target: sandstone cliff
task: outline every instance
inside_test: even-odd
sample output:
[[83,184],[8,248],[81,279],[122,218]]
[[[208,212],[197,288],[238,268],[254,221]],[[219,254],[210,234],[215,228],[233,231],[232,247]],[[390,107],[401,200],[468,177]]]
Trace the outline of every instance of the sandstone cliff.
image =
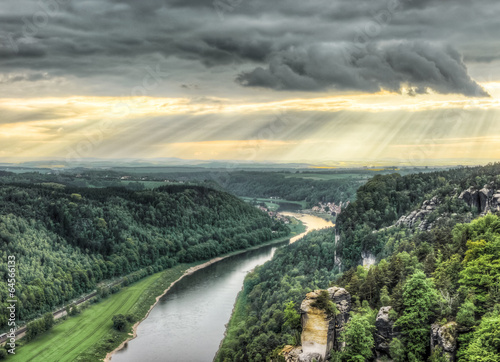
[[344,288],[332,287],[327,290],[329,298],[336,306],[337,310],[336,315],[328,315],[324,309],[318,308],[315,305],[321,293],[321,289],[307,294],[301,305],[302,321],[302,347],[288,348],[284,353],[287,362],[310,362],[314,360],[318,362],[325,361],[328,357],[331,349],[339,349],[343,346],[339,339],[340,334],[344,326],[348,321],[351,308],[351,296]]
[[437,197],[434,197],[430,200],[424,201],[420,209],[411,212],[410,214],[401,216],[401,218],[397,221],[395,225],[399,226],[403,225],[409,228],[417,228],[423,231],[431,230],[433,224],[427,220],[427,216],[433,212],[437,207],[439,205],[439,201]]
[[459,198],[464,200],[469,206],[474,207],[478,209],[480,213],[485,214],[489,211],[500,211],[500,190],[496,190],[492,189],[492,185],[484,185],[483,189],[479,190],[475,189],[471,187],[464,191],[460,194]]

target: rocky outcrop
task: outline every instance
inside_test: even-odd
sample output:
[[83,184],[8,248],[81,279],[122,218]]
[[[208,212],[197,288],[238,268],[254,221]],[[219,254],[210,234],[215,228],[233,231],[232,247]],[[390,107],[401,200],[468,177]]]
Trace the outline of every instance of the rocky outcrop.
[[315,360],[319,362],[325,361],[328,356],[331,349],[339,349],[343,346],[339,340],[340,334],[349,318],[349,312],[351,308],[351,296],[344,288],[332,287],[327,290],[329,297],[337,307],[338,314],[334,316],[327,315],[325,311],[314,306],[322,290],[318,290],[308,293],[301,305],[302,321],[302,352],[299,356],[298,361],[303,362],[309,362]]
[[450,322],[442,326],[436,323],[431,326],[431,349],[432,351],[439,346],[442,350],[445,357],[447,357],[450,362],[454,362],[457,348],[457,324],[454,322]]
[[282,354],[285,360],[285,362],[298,362],[299,360],[299,356],[302,352],[302,350],[301,346],[295,347],[290,345],[286,345],[282,350]]
[[481,214],[485,214],[489,211],[500,211],[500,190],[494,191],[493,185],[485,185],[480,191],[472,187],[471,187],[464,191],[459,195],[459,199],[463,200],[471,207],[477,208]]
[[375,326],[376,330],[375,335],[375,348],[378,356],[385,355],[389,355],[389,346],[392,339],[399,336],[399,330],[394,327],[394,322],[389,317],[389,313],[392,309],[391,305],[381,308],[378,313],[376,319]]
[[424,201],[420,209],[414,211],[407,215],[403,215],[395,224],[397,226],[401,226],[403,225],[409,228],[417,228],[423,231],[427,231],[431,229],[433,225],[427,220],[427,216],[435,210],[439,204],[439,201],[437,197],[434,197],[430,200]]

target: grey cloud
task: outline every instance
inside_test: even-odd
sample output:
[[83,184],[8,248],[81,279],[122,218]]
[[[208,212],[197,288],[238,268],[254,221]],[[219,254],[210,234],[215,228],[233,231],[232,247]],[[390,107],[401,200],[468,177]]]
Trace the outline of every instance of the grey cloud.
[[[189,82],[218,86],[222,90],[230,87],[221,81],[232,78],[245,69],[254,69],[239,76],[241,84],[262,86],[272,89],[294,89],[314,91],[331,88],[376,91],[382,87],[396,91],[404,83],[412,83],[417,93],[429,87],[441,93],[455,92],[471,95],[476,87],[458,53],[464,54],[465,62],[491,64],[500,59],[500,54],[490,50],[497,46],[497,31],[500,24],[500,3],[495,0],[484,0],[473,4],[468,0],[449,0],[400,0],[398,7],[376,36],[370,36],[371,45],[363,52],[346,57],[338,48],[354,48],[358,34],[374,23],[377,12],[386,10],[391,0],[286,0],[280,1],[246,0],[240,1],[220,0],[229,5],[222,20],[218,15],[213,0],[131,0],[65,1],[43,26],[36,27],[33,36],[25,35],[25,19],[33,22],[33,15],[40,11],[39,0],[20,0],[0,3],[0,48],[1,72],[21,73],[34,70],[85,82],[89,77],[107,75],[101,87],[112,93],[124,86],[133,86],[141,77],[137,69],[155,65],[160,61],[168,61],[171,73],[189,77]],[[426,45],[430,40],[454,47],[455,51],[445,46]],[[417,62],[413,68],[408,68],[407,62]],[[201,67],[191,67],[195,61]],[[12,49],[12,40],[18,50]]]
[[292,90],[313,91],[331,89],[361,90],[371,92],[382,90],[399,91],[404,87],[409,87],[411,92],[425,93],[428,88],[440,93],[460,93],[470,96],[489,96],[469,75],[459,53],[451,48],[424,42],[398,42],[371,44],[365,47],[347,47],[336,44],[320,44],[286,50],[273,56],[267,68],[258,67],[251,71],[239,75],[236,81],[245,86],[255,86],[271,88],[279,90]]

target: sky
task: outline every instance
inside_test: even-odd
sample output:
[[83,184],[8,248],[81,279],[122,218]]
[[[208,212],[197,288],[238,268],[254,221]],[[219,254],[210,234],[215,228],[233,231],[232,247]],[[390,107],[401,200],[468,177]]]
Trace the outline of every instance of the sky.
[[333,163],[348,162],[402,164],[476,164],[500,159],[500,2],[494,0],[193,0],[5,0],[0,3],[0,159],[12,161],[55,157],[69,162],[89,158],[151,158],[174,157],[186,159]]

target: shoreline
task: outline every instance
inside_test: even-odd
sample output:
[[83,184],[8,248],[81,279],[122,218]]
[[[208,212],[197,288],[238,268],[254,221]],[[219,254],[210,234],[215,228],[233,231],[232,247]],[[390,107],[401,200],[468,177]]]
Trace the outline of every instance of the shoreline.
[[156,297],[155,303],[153,303],[144,317],[133,325],[132,330],[132,335],[130,336],[111,352],[108,352],[103,360],[105,362],[110,362],[114,354],[124,348],[126,344],[137,337],[137,331],[138,327],[150,314],[153,309],[164,295],[167,294],[174,285],[185,277],[216,263],[221,261],[229,257],[241,254],[250,251],[260,249],[260,248],[288,241],[294,236],[287,236],[269,242],[246,249],[233,252],[223,256],[216,257],[198,265],[192,266],[185,271],[182,276],[170,284],[168,288],[164,290],[162,294]]
[[[305,226],[305,230],[301,233],[294,236],[290,238],[290,245],[306,235],[310,232],[316,230],[329,227],[335,227],[335,225],[330,221],[325,220],[317,216],[309,215],[319,219],[323,220],[323,225],[311,225],[310,220],[304,220],[304,217],[309,214],[298,212],[282,212],[281,214],[286,216],[295,218]],[[230,319],[225,326],[224,336],[219,345],[219,347],[214,357],[213,358],[213,362],[215,362],[221,348],[227,336],[228,332],[228,328],[234,316],[235,311],[237,307],[238,301],[241,295],[244,290],[244,284],[240,291],[237,295],[234,303]],[[254,268],[252,271],[256,269]]]

